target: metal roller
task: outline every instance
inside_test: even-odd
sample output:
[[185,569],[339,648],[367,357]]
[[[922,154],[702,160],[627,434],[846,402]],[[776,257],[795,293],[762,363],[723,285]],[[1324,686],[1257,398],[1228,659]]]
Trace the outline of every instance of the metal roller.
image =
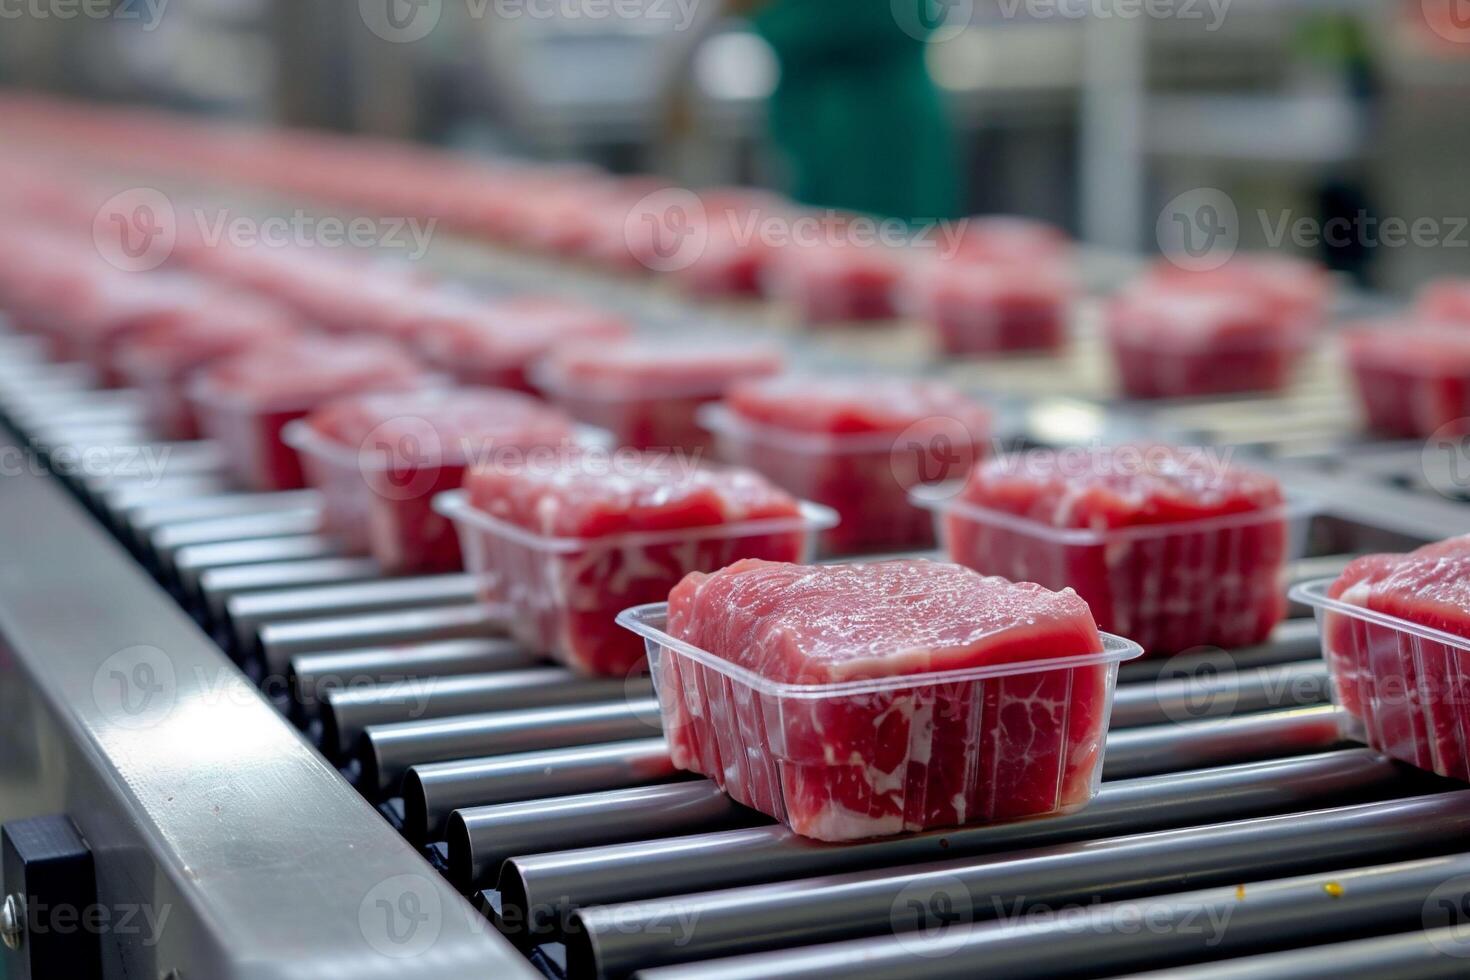
[[133,536],[139,546],[152,551],[152,558],[170,572],[173,557],[180,549],[193,545],[276,537],[292,537],[317,533],[320,527],[320,509],[308,505],[180,522],[147,529],[146,534]]
[[[225,603],[232,596],[296,586],[310,586],[368,580],[382,574],[378,564],[369,557],[340,557],[341,546],[333,539],[317,534],[193,546],[181,549],[175,555],[175,566],[182,584],[188,586],[193,579],[194,591],[212,619],[222,621],[225,614]],[[235,558],[247,559],[236,564]]]
[[770,822],[770,818],[735,803],[707,779],[460,809],[450,815],[447,831],[450,877],[462,891],[493,886],[502,861],[509,857],[683,833]]
[[1341,980],[1345,964],[1351,964],[1352,973],[1378,980],[1461,980],[1470,968],[1470,937],[1463,926],[1445,926],[1392,935],[1238,958],[1217,963],[1172,968],[1167,971],[1128,975],[1130,980],[1276,980],[1284,976],[1296,980]]
[[366,687],[360,685],[328,693],[319,713],[323,722],[323,750],[331,757],[347,759],[367,727],[550,706],[612,702],[621,697],[652,699],[653,681],[647,675],[624,679],[581,677],[560,666],[542,666],[528,669],[475,675],[420,677]]
[[1330,699],[1329,678],[1326,664],[1319,658],[1238,672],[1228,670],[1162,679],[1153,684],[1144,683],[1119,685],[1115,691],[1111,724],[1113,729],[1189,721],[1232,714],[1326,703]]
[[1341,734],[1345,713],[1330,705],[1265,712],[1173,725],[1156,725],[1109,732],[1103,764],[1104,779],[1130,778],[1235,762],[1242,762],[1315,752],[1352,743]]
[[[917,897],[918,904],[895,909],[891,925],[899,934],[878,938],[636,972],[640,980],[753,980],[778,975],[789,980],[838,976],[853,980],[965,980],[980,975],[1032,980],[1064,975],[1109,976],[1118,971],[1172,965],[1167,977],[1278,978],[1340,977],[1346,972],[1378,980],[1386,976],[1466,976],[1467,949],[1464,929],[1437,929],[1412,938],[1396,937],[1358,942],[1341,941],[1423,927],[1438,899],[1460,904],[1470,897],[1470,855],[1454,856],[1308,874],[1078,908],[1030,894],[1008,906],[987,899],[975,912],[1010,914],[1012,921],[976,922],[956,918],[942,907],[952,896],[940,887]],[[1293,946],[1309,948],[1243,960],[1190,970],[1180,967],[1196,961]],[[1375,958],[1399,972],[1382,974],[1370,966]],[[1457,960],[1458,972],[1449,969],[1445,959]]]
[[1223,670],[1244,670],[1312,659],[1320,653],[1320,640],[1315,620],[1310,618],[1287,620],[1277,626],[1268,642],[1257,646],[1234,649],[1227,652],[1211,649],[1161,658],[1147,658],[1119,664],[1118,680],[1121,685],[1140,681],[1203,676]]
[[293,658],[289,667],[289,684],[295,709],[304,717],[315,717],[329,692],[373,686],[420,678],[457,676],[507,671],[536,666],[544,661],[513,641],[506,639],[469,639],[304,655]]
[[299,587],[237,595],[225,601],[226,615],[233,628],[236,642],[240,649],[249,649],[256,643],[258,631],[265,625],[316,619],[339,618],[365,613],[387,613],[403,609],[424,609],[461,605],[478,601],[475,580],[470,575],[455,574],[394,579],[385,579],[310,587]]
[[[945,894],[965,905],[970,920],[988,919],[1002,913],[991,898],[1023,900],[1025,906],[1052,907],[1161,894],[1193,884],[1218,885],[1339,868],[1346,854],[1361,863],[1440,853],[1453,848],[1470,830],[1470,789],[1457,792],[1183,828],[933,864],[918,870],[877,870],[572,911],[566,926],[568,976],[611,978],[626,976],[639,968],[877,935],[904,927],[903,910],[907,898]],[[668,942],[667,924],[684,923],[679,943]],[[1422,878],[1416,878],[1414,913],[1423,913]],[[1046,976],[1033,965],[1045,947],[1031,944],[1031,976]],[[1332,919],[1326,905],[1318,905],[1312,914]],[[996,958],[984,957],[988,969],[1000,969]],[[1445,879],[1440,873],[1423,893]]]
[[420,609],[265,625],[259,633],[260,652],[269,674],[283,674],[293,657],[309,653],[454,639],[497,637],[505,635],[505,610],[475,603]]
[[642,697],[590,704],[495,712],[454,718],[371,726],[363,733],[358,751],[365,792],[383,794],[397,787],[408,767],[419,764],[641,738],[658,731],[656,697]]
[[[499,884],[503,899],[533,931],[546,928],[564,909],[779,880],[916,864],[1193,824],[1286,812],[1292,809],[1368,799],[1405,788],[1405,772],[1389,760],[1366,749],[1351,750],[1107,783],[1088,807],[1074,813],[1038,820],[928,832],[836,847],[800,837],[781,825],[510,858],[504,865]],[[526,908],[545,915],[547,924],[526,915]]]
[[405,775],[403,787],[404,833],[417,842],[442,839],[451,813],[460,808],[652,784],[695,777],[674,767],[663,739],[659,737],[470,760],[412,766]]

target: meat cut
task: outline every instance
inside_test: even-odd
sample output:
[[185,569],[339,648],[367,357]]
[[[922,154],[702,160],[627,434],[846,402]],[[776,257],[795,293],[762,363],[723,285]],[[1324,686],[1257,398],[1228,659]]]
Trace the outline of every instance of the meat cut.
[[1324,591],[1319,584],[1301,589],[1302,599],[1318,607],[1326,659],[1331,670],[1337,701],[1353,720],[1356,734],[1373,747],[1403,761],[1444,776],[1470,781],[1470,630],[1470,535],[1431,544],[1407,554],[1374,554],[1355,559]]
[[676,766],[709,775],[738,801],[781,819],[802,836],[837,841],[1070,810],[1085,804],[1097,790],[1117,660],[1137,652],[1127,644],[1100,636],[1086,604],[1074,593],[980,575],[957,565],[913,560],[816,567],[747,559],[710,574],[691,574],[669,596],[666,625],[647,616],[663,609],[631,610],[623,621],[648,639],[668,739]]
[[835,555],[930,547],[934,542],[933,519],[910,502],[908,495],[914,487],[961,478],[988,449],[990,413],[975,400],[941,382],[878,377],[794,375],[736,383],[717,412],[706,413],[723,459],[760,471],[796,495],[831,507],[841,515],[841,523],[823,537],[823,551]]
[[1425,438],[1447,425],[1454,434],[1470,433],[1470,331],[1461,326],[1410,322],[1362,324],[1344,331],[1342,337],[1368,427],[1383,434],[1403,438]]
[[1237,647],[1263,642],[1285,614],[1284,579],[1289,540],[1286,502],[1278,482],[1268,475],[1225,463],[1225,458],[1198,448],[1145,445],[1006,455],[978,465],[957,498],[942,503],[949,557],[984,573],[1037,582],[1054,589],[1073,587],[1088,603],[1102,628],[1138,641],[1150,655],[1174,653],[1201,645]]
[[323,528],[356,551],[370,551],[387,574],[421,574],[459,570],[462,564],[457,535],[448,520],[432,509],[434,495],[461,487],[468,464],[480,461],[491,463],[501,454],[519,455],[543,447],[560,451],[573,446],[577,428],[568,416],[530,396],[508,390],[484,388],[423,388],[405,392],[381,392],[349,396],[326,403],[305,419],[286,426],[283,438],[300,453],[308,482],[323,493]]
[[429,385],[435,380],[398,346],[381,340],[337,339],[304,335],[257,346],[214,362],[195,375],[189,386],[189,398],[204,435],[221,443],[231,472],[245,485],[261,491],[294,489],[306,485],[298,454],[280,440],[284,427],[332,398],[356,392],[411,389]]
[[641,449],[679,450],[701,454],[711,448],[710,434],[696,421],[699,407],[721,398],[730,385],[740,380],[774,375],[782,369],[784,358],[776,348],[749,345],[681,344],[677,342],[648,340],[616,344],[582,345],[566,344],[554,351],[532,373],[533,382],[542,392],[581,421],[611,432],[620,445]]
[[618,613],[629,606],[665,599],[670,589],[688,572],[714,570],[746,556],[796,562],[806,557],[815,532],[833,521],[822,509],[804,505],[757,474],[744,470],[689,467],[669,456],[619,451],[613,454],[566,453],[553,460],[539,460],[531,453],[524,464],[502,463],[473,469],[466,480],[464,493],[439,496],[436,507],[456,521],[467,568],[482,580],[485,600],[513,607],[512,632],[520,642],[588,675],[623,676],[642,665],[644,651],[634,637],[613,627]]
[[1074,287],[1062,269],[1052,262],[1028,265],[937,259],[916,266],[908,291],[910,312],[933,327],[941,351],[958,355],[1055,351],[1064,344]]

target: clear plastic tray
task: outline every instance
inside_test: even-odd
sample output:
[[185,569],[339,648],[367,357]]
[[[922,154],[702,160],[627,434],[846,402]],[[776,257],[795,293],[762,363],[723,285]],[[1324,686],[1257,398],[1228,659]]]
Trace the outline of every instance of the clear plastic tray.
[[[467,464],[461,459],[416,463],[379,454],[362,453],[321,434],[306,419],[296,419],[282,429],[282,441],[299,454],[308,484],[323,493],[323,528],[356,553],[372,553],[387,574],[425,574],[460,570],[462,559],[456,532],[432,506],[435,495],[461,487]],[[583,425],[574,432],[578,443],[585,446],[611,448],[611,437],[602,430]]]
[[917,489],[910,497],[917,506],[932,510],[950,559],[990,575],[1035,582],[1051,589],[1074,588],[1089,604],[1101,628],[1136,639],[1151,655],[1176,653],[1202,644],[1232,649],[1262,642],[1285,614],[1286,563],[1302,554],[1313,503],[1292,497],[1282,507],[1193,521],[1131,526],[1107,530],[1060,528],[962,500],[956,485]]
[[[303,417],[333,395],[323,395],[294,399],[253,399],[239,394],[219,391],[204,375],[197,375],[187,387],[188,399],[204,436],[221,443],[231,472],[241,483],[253,489],[267,491],[295,489],[306,485],[302,464],[295,450],[282,441],[282,432],[289,423]],[[441,387],[448,383],[440,374],[425,374],[415,382],[389,388]]]
[[690,571],[714,571],[744,557],[801,562],[811,560],[817,533],[836,524],[838,516],[828,508],[803,501],[798,516],[582,538],[554,537],[538,534],[492,516],[470,504],[463,490],[435,496],[434,509],[455,523],[467,570],[479,578],[481,595],[489,602],[511,605],[519,613],[510,625],[512,635],[524,644],[586,674],[620,676],[640,667],[644,650],[633,638],[612,628],[620,610],[665,596]]
[[[1118,663],[1140,656],[1143,650],[1130,640],[1105,634],[1102,652],[929,673],[870,678],[831,684],[788,684],[770,680],[665,633],[667,603],[625,609],[617,622],[643,638],[660,700],[665,734],[677,766],[710,776],[737,801],[774,816],[801,834],[825,840],[851,840],[940,827],[1069,812],[1085,805],[1098,791]],[[1058,704],[1056,722],[1039,731],[1030,712],[1005,712],[1007,702],[1035,704],[1042,700]]]
[[[832,434],[793,432],[744,420],[723,404],[709,404],[700,409],[699,422],[715,435],[717,452],[722,460],[760,472],[796,496],[829,505],[842,515],[842,522],[822,537],[822,552],[830,556],[930,548],[935,542],[933,522],[925,512],[914,507],[908,496],[911,488],[922,483],[915,454],[894,452],[898,436],[891,433]],[[976,458],[981,454],[987,435],[976,436]]]
[[1292,599],[1314,608],[1322,636],[1323,653],[1332,674],[1334,700],[1343,708],[1348,720],[1345,733],[1395,758],[1443,776],[1470,782],[1470,639],[1328,597],[1333,578],[1299,584],[1289,593]]

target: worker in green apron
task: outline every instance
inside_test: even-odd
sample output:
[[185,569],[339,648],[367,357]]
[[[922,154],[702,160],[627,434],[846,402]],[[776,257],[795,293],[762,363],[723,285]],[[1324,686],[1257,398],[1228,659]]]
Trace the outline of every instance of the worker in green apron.
[[942,98],[926,68],[927,30],[920,25],[934,24],[942,0],[734,0],[734,11],[749,14],[754,29],[772,46],[780,62],[780,80],[768,106],[772,136],[790,171],[790,194],[801,203],[911,220],[949,218],[960,213],[957,153]]

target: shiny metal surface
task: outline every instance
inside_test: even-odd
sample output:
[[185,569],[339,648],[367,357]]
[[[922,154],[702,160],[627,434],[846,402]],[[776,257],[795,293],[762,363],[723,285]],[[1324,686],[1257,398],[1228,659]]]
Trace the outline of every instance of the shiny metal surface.
[[1128,975],[1128,980],[1276,980],[1285,976],[1297,980],[1342,980],[1345,964],[1350,964],[1352,973],[1378,980],[1458,980],[1466,975],[1470,957],[1470,939],[1463,926],[1445,926],[1392,935],[1238,958],[1217,963],[1174,967],[1165,971]]
[[386,793],[397,788],[406,770],[413,765],[642,738],[659,731],[657,698],[643,696],[596,703],[502,711],[437,720],[415,721],[369,726],[359,742],[358,757],[362,765],[362,784],[367,792]]
[[295,709],[305,717],[314,717],[329,692],[357,689],[419,678],[443,678],[533,667],[545,662],[516,643],[506,639],[470,639],[303,655],[293,658],[289,667],[289,684]]
[[[32,474],[0,476],[0,728],[6,750],[0,761],[0,819],[64,811],[76,821],[96,855],[102,905],[169,914],[162,941],[122,940],[108,943],[106,973],[117,977],[250,978],[537,976],[418,856],[296,735],[129,556],[50,479]],[[434,913],[411,956],[394,940],[383,914],[408,894]]]
[[[195,571],[195,591],[213,620],[222,620],[225,615],[225,603],[232,596],[299,585],[315,585],[372,579],[381,573],[377,563],[369,558],[339,557],[336,542],[318,535],[297,536],[193,546],[179,550],[175,557],[181,581],[187,584]],[[197,563],[187,561],[187,556],[209,550],[208,567],[194,568]],[[246,558],[246,563],[234,564],[233,558]]]
[[1224,764],[1310,753],[1352,744],[1341,732],[1345,717],[1341,710],[1327,705],[1211,719],[1202,721],[1110,731],[1104,761],[1104,777],[1110,779],[1128,778]]
[[443,839],[451,812],[462,807],[507,802],[697,778],[674,767],[662,736],[615,743],[532,752],[411,767],[405,775],[403,789],[406,836],[419,843]]
[[[1338,865],[1338,869],[1274,880],[1246,880],[1239,884],[1083,907],[1044,905],[1045,899],[1028,895],[1009,908],[982,901],[973,906],[976,918],[1010,914],[1011,921],[984,922],[960,921],[930,931],[735,958],[678,968],[639,970],[640,980],[754,980],[778,973],[792,980],[838,976],[855,980],[902,977],[917,980],[967,980],[978,975],[1037,980],[1070,973],[1082,962],[1089,976],[1104,976],[1118,971],[1174,964],[1167,977],[1199,977],[1197,972],[1178,969],[1179,964],[1287,945],[1304,945],[1421,927],[1435,899],[1461,905],[1470,894],[1470,856],[1461,855],[1365,867]],[[1206,969],[1202,976],[1277,978],[1363,976],[1465,976],[1463,930],[1458,941],[1438,930],[1421,934],[1424,942],[1451,940],[1437,949],[1459,962],[1459,973],[1445,973],[1443,959],[1426,954],[1422,943],[1352,944],[1303,949],[1284,958],[1261,958],[1282,972],[1232,972],[1228,961]],[[1355,946],[1404,970],[1412,963],[1437,965],[1427,972],[1380,974],[1350,955]],[[915,916],[895,909],[894,929],[901,932]],[[570,976],[592,976],[578,969]],[[1026,913],[1041,904],[1040,914]]]
[[624,697],[650,700],[653,696],[652,678],[643,676],[627,679],[581,677],[560,666],[541,666],[527,669],[475,675],[419,677],[367,687],[360,686],[328,693],[320,712],[323,723],[322,746],[329,756],[346,759],[367,727],[405,722],[563,705],[605,703]]
[[770,823],[769,817],[738,805],[708,780],[699,780],[461,809],[451,815],[447,828],[450,876],[462,890],[493,887],[502,862],[509,857],[693,832],[718,830],[728,826]]
[[383,614],[375,613],[344,617],[265,625],[260,629],[259,646],[268,674],[284,674],[292,658],[302,654],[443,640],[502,637],[505,631],[505,612],[479,603],[469,603],[423,610],[404,610]]
[[1108,783],[1089,806],[1074,813],[1041,820],[939,831],[837,847],[805,839],[778,825],[510,858],[504,865],[499,884],[502,900],[530,929],[549,928],[567,909],[799,877],[892,867],[1183,826],[1209,820],[1226,820],[1373,797],[1402,787],[1403,771],[1382,756],[1360,749],[1292,759],[1239,765]]
[[456,574],[395,579],[386,579],[309,587],[299,587],[234,596],[226,601],[226,612],[235,632],[236,641],[242,649],[252,645],[262,625],[313,619],[339,618],[365,612],[388,613],[400,609],[421,609],[459,605],[477,601],[475,580],[470,575]]
[[1113,729],[1172,723],[1249,712],[1326,703],[1330,698],[1327,666],[1319,657],[1315,659],[1238,671],[1223,669],[1182,676],[1165,674],[1155,683],[1120,684],[1115,691],[1111,725]]
[[[1470,829],[1470,789],[1452,793],[1221,823],[1009,853],[987,858],[937,862],[921,869],[862,872],[573,911],[566,927],[569,976],[623,977],[640,968],[882,934],[895,929],[895,909],[903,909],[903,896],[943,886],[970,902],[975,918],[991,918],[1003,911],[985,901],[986,895],[1021,896],[1024,904],[1053,907],[1165,893],[1194,885],[1222,885],[1339,868],[1347,857],[1358,864],[1450,851]],[[1417,912],[1422,913],[1424,898],[1445,876],[1428,883],[1416,876]],[[684,923],[679,943],[668,942],[667,924]],[[1034,959],[1042,949],[1032,944],[1029,976],[1049,976],[1037,971]],[[1241,909],[1256,909],[1255,901],[1246,901]],[[1052,958],[1051,972],[1065,962]],[[1148,937],[1156,953],[1159,937]],[[1470,858],[1459,866],[1470,871]]]

